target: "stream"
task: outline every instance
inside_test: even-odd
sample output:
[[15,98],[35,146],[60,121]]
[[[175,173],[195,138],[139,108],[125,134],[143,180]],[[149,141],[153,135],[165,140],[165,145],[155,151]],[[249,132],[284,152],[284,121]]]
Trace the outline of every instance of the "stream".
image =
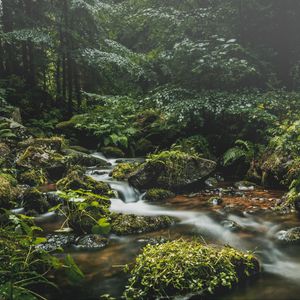
[[[254,213],[250,211],[228,211],[220,209],[205,208],[192,198],[185,196],[180,196],[176,202],[159,204],[150,204],[143,200],[143,194],[133,188],[126,182],[115,181],[109,175],[113,168],[121,161],[135,161],[139,159],[106,159],[101,153],[95,153],[94,156],[107,160],[112,165],[106,169],[89,169],[88,174],[97,180],[107,182],[119,196],[111,200],[111,211],[120,213],[153,216],[164,215],[177,217],[180,222],[167,229],[152,233],[121,237],[111,235],[109,245],[100,251],[72,251],[72,255],[86,276],[81,287],[65,287],[60,299],[99,299],[101,295],[108,294],[120,300],[128,277],[123,271],[123,266],[132,262],[142,247],[155,238],[173,239],[183,237],[189,239],[197,237],[205,243],[210,243],[224,245],[228,244],[242,250],[254,251],[261,263],[263,271],[259,277],[240,284],[227,294],[218,296],[211,299],[230,300],[270,300],[278,299],[283,300],[300,299],[300,247],[295,245],[284,245],[277,242],[276,235],[279,231],[300,225],[299,218],[293,214],[280,215],[272,213]],[[265,191],[266,196],[273,197],[275,193],[281,195],[279,191]],[[238,224],[238,230],[233,230],[223,224]]]

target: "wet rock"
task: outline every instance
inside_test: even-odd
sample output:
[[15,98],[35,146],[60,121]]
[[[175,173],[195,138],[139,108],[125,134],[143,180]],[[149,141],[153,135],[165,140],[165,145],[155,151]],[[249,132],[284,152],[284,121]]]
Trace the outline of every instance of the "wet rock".
[[296,210],[296,211],[300,213],[300,196],[298,197],[294,200],[294,206]]
[[127,180],[136,169],[138,168],[139,164],[140,163],[133,163],[135,162],[128,163],[124,162],[126,163],[119,163],[114,169],[111,174],[114,179],[121,180]]
[[26,148],[30,147],[30,146],[39,148],[42,147],[46,148],[59,152],[61,151],[63,143],[63,139],[59,137],[52,137],[50,138],[31,138],[26,140],[19,143],[18,146],[22,148]]
[[72,246],[75,242],[76,240],[76,236],[73,234],[69,234],[50,234],[46,236],[47,241],[37,246],[39,248],[44,250],[48,252],[54,252],[63,249],[63,250],[68,248]]
[[98,157],[97,157],[81,152],[71,149],[66,149],[62,152],[67,156],[66,158],[67,162],[71,165],[78,165],[86,167],[95,167],[93,166],[103,167],[110,166],[110,163]]
[[46,193],[46,195],[47,201],[51,207],[58,205],[59,203],[63,203],[64,199],[61,198],[57,192],[50,192]]
[[216,178],[212,177],[208,178],[205,182],[206,186],[211,187],[209,188],[217,187],[218,185],[218,180]]
[[139,234],[143,233],[156,231],[170,226],[178,220],[176,218],[165,216],[155,216],[157,217],[129,215],[121,214],[112,214],[112,232],[118,235],[122,235]]
[[214,171],[216,167],[216,163],[212,161],[200,158],[200,157],[177,151],[166,151],[153,156],[140,166],[128,179],[130,184],[136,188],[142,190],[154,188],[162,188],[174,191],[177,190],[198,184],[201,182]]
[[104,147],[100,148],[100,150],[105,156],[115,158],[121,158],[125,157],[125,153],[120,149],[117,147]]
[[76,243],[76,248],[82,250],[82,249],[87,250],[98,250],[105,247],[108,243],[108,239],[103,237],[100,235],[91,234],[81,237],[77,238]]
[[69,172],[66,177],[62,179],[57,182],[57,187],[58,189],[63,191],[72,190],[77,190],[81,189],[90,191],[93,193],[103,195],[107,195],[107,196],[111,195],[111,190],[108,184],[94,180],[92,177],[85,175],[83,170],[79,168],[74,168],[69,171]]
[[226,219],[221,222],[221,224],[224,228],[233,232],[239,231],[242,230],[242,227],[234,221]]
[[30,211],[31,213],[29,214],[34,215],[36,215],[36,213],[41,214],[45,213],[49,210],[50,206],[47,200],[47,199],[46,195],[42,193],[38,190],[35,188],[29,188],[24,192],[23,199],[24,207],[27,212]]
[[276,238],[277,236],[278,241],[288,244],[299,244],[300,246],[300,227],[295,227],[285,231],[283,230],[277,233]]
[[150,244],[151,245],[157,245],[165,243],[169,241],[170,240],[164,237],[158,237],[152,238],[152,237],[150,238],[144,238],[138,239],[138,242],[146,245]]
[[168,190],[160,189],[151,189],[147,191],[144,197],[144,199],[150,202],[162,202],[167,200],[168,199],[175,197],[175,194],[172,192]]
[[223,203],[223,199],[219,197],[211,197],[208,201],[208,203],[209,205],[218,206],[222,204]]
[[246,181],[239,181],[234,184],[234,187],[241,191],[249,191],[254,190],[254,189],[256,185],[253,183]]

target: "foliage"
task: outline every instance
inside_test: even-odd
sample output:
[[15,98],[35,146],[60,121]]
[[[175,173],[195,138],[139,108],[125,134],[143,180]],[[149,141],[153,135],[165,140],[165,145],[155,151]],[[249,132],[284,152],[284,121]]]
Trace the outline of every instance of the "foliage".
[[64,192],[59,192],[59,196],[64,199],[64,203],[61,203],[51,209],[51,211],[58,211],[66,218],[61,228],[71,228],[75,231],[81,233],[106,234],[110,233],[111,226],[109,222],[109,211],[110,201],[107,197],[99,195],[94,194],[88,191],[82,190],[76,190],[72,191]]
[[136,260],[135,264],[131,270],[130,275],[129,283],[124,294],[125,298],[130,299],[144,299],[160,297],[167,298],[176,295],[184,295],[190,293],[199,295],[206,294],[214,294],[219,287],[230,288],[244,277],[249,276],[257,271],[257,262],[251,254],[245,254],[234,249],[227,247],[220,249],[209,246],[203,245],[197,241],[190,241],[178,240],[154,246],[150,245],[146,246]]
[[[64,263],[37,246],[47,240],[39,235],[42,229],[34,225],[31,218],[21,215],[17,216],[13,215],[9,215],[9,220],[0,231],[0,252],[1,256],[0,261],[0,297],[4,299],[43,299],[45,298],[36,291],[37,286],[56,286],[47,277],[52,270],[63,269],[69,274],[77,272],[82,279],[83,275],[75,263],[71,264],[71,258]],[[72,275],[69,279],[72,280]]]
[[16,136],[11,129],[9,123],[3,120],[0,120],[0,139],[3,140],[8,139],[12,139],[16,137]]

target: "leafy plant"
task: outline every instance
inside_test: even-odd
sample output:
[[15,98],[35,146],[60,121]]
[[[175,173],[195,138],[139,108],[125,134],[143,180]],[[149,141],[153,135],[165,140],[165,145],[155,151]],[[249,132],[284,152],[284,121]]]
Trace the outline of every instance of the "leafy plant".
[[0,121],[0,139],[11,139],[16,137],[16,136],[13,132],[10,127],[10,125],[7,121],[1,120]]

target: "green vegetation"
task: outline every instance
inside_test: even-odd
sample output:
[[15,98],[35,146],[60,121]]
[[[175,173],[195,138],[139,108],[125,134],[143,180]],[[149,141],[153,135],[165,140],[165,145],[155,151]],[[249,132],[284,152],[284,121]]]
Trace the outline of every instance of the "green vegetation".
[[175,194],[170,191],[162,189],[148,189],[144,197],[145,199],[146,200],[152,202],[162,202],[166,200],[175,196]]
[[170,297],[170,296],[191,294],[198,295],[212,294],[216,292],[221,288],[231,288],[243,278],[250,276],[258,272],[258,263],[252,255],[243,253],[231,248],[227,247],[220,249],[204,245],[196,241],[189,242],[182,240],[178,240],[154,246],[150,245],[146,246],[137,258],[134,266],[130,271],[130,276],[129,283],[124,294],[127,299],[147,299],[150,297]]
[[115,167],[112,173],[112,177],[115,179],[120,180],[125,180],[138,168],[139,164],[137,163],[121,163],[117,166]]

